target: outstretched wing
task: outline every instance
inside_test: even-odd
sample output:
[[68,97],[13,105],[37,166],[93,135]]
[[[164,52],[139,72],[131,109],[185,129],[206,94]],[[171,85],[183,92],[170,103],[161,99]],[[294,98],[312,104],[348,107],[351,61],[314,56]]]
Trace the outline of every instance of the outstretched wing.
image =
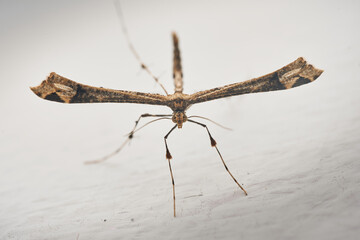
[[221,98],[249,93],[264,92],[288,89],[300,86],[311,82],[317,79],[321,74],[324,70],[317,69],[305,61],[302,56],[293,62],[274,72],[261,77],[252,79],[247,81],[232,84],[221,87],[195,93],[190,96],[190,103],[192,104],[199,103]]
[[87,86],[73,81],[63,77],[55,73],[50,73],[47,79],[42,82],[39,86],[30,88],[35,94],[44,99],[64,103],[85,103],[106,102],[129,103],[134,103],[158,105],[166,105],[166,96],[158,94],[154,94],[110,89]]

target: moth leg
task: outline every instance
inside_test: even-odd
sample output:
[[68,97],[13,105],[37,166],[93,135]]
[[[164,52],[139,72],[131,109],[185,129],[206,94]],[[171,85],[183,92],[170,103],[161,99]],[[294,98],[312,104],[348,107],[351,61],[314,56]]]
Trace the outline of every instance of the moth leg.
[[146,113],[141,115],[140,116],[135,122],[135,125],[131,132],[129,133],[127,138],[126,139],[121,145],[120,147],[119,147],[113,152],[99,159],[87,161],[83,162],[86,164],[94,164],[103,162],[120,152],[123,148],[133,137],[134,132],[135,132],[139,122],[141,118],[148,117],[166,117],[171,116],[173,115],[165,114],[150,114]]
[[170,134],[177,126],[176,124],[164,137],[165,144],[166,150],[166,158],[168,161],[169,168],[170,172],[171,178],[173,189],[173,205],[174,217],[176,217],[175,197],[175,186],[174,179],[173,175],[170,161],[172,158],[172,157],[168,149],[167,140],[167,138]]
[[122,28],[123,33],[125,37],[129,48],[133,55],[134,55],[136,59],[139,63],[142,69],[144,69],[154,80],[157,84],[159,84],[166,94],[167,95],[169,95],[164,86],[160,83],[158,78],[153,74],[145,63],[144,63],[135,49],[135,48],[131,41],[128,33],[123,15],[121,9],[120,2],[118,1],[114,1],[115,8],[118,15],[118,18]]
[[140,115],[138,119],[135,121],[135,125],[131,132],[128,134],[128,138],[133,138],[133,136],[134,132],[135,132],[140,120],[143,118],[148,117],[169,117],[173,115],[169,114],[152,114],[146,113],[141,115]]
[[132,139],[128,137],[122,144],[122,145],[113,152],[101,158],[94,160],[85,161],[84,164],[95,164],[103,162],[120,152],[123,148],[123,147]]
[[241,189],[245,194],[246,196],[247,194],[246,190],[238,183],[238,182],[229,170],[220,152],[217,147],[217,144],[213,137],[211,135],[206,125],[196,121],[188,119],[188,121],[199,125],[205,128],[209,136],[211,144],[212,147],[216,147],[215,148],[218,154],[221,159],[224,166],[226,170],[229,174],[231,177],[235,182]]

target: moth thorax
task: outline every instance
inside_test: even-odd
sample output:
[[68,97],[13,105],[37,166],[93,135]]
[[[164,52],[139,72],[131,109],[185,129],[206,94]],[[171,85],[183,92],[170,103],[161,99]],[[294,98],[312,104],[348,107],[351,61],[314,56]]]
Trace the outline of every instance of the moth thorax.
[[183,112],[173,112],[172,119],[173,122],[177,124],[178,128],[182,128],[183,123],[187,121],[187,117],[185,113]]

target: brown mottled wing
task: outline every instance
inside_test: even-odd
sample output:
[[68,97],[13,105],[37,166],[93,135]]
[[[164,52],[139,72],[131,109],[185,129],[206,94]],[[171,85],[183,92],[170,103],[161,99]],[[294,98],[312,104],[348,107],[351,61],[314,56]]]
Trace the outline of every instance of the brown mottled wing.
[[129,103],[134,103],[158,105],[166,105],[166,96],[155,94],[128,91],[107,89],[103,88],[93,87],[81,84],[78,83],[63,77],[55,73],[51,73],[46,80],[43,81],[39,86],[30,88],[35,94],[44,99],[64,103],[85,103],[106,102]]
[[232,84],[221,87],[195,93],[190,96],[190,104],[194,104],[221,98],[249,93],[264,92],[288,89],[300,86],[311,82],[317,79],[321,74],[324,70],[317,69],[305,61],[302,56],[293,62],[274,72],[261,77],[252,79],[247,81]]

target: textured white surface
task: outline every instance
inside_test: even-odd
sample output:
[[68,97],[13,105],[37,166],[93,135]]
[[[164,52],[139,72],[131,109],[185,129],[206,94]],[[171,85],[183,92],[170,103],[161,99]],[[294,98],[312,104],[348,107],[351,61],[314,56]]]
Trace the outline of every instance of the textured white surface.
[[138,51],[169,91],[173,89],[171,75],[172,48],[169,33],[175,29],[179,35],[183,61],[185,92],[190,93],[259,76],[277,69],[301,56],[325,72],[316,82],[287,91],[248,95],[193,106],[187,113],[206,116],[234,129],[230,132],[208,124],[230,169],[250,194],[246,198],[225,171],[204,130],[188,123],[168,137],[176,185],[178,218],[172,218],[172,190],[163,141],[163,137],[173,125],[169,121],[157,122],[141,131],[121,153],[104,164],[87,166],[83,162],[109,153],[120,144],[140,113],[170,113],[166,108],[126,104],[99,104],[67,105],[40,100],[27,88],[38,84],[52,71],[84,84],[120,89],[162,93],[160,89],[139,67],[126,45],[111,1],[60,1],[0,1],[0,79],[1,83],[0,106],[0,239],[355,239],[359,236],[360,202],[360,110],[360,69],[359,2],[355,1],[264,1],[255,3],[238,1],[193,1],[186,3],[171,1],[123,1],[123,9],[130,34]]

